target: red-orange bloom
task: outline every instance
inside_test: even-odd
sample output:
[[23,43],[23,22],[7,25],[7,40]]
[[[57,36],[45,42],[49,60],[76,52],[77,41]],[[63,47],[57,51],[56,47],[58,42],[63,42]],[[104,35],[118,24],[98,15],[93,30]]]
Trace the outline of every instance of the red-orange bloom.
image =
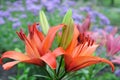
[[21,32],[17,32],[17,33],[21,40],[23,40],[25,44],[25,50],[26,50],[25,54],[24,54],[20,52],[12,51],[8,51],[4,53],[3,54],[1,57],[1,59],[8,58],[15,60],[15,61],[5,63],[4,65],[3,63],[3,68],[6,70],[10,69],[12,67],[18,63],[21,62],[29,63],[42,66],[43,64],[44,66],[44,62],[48,64],[52,69],[55,69],[56,67],[56,57],[62,54],[63,54],[63,52],[64,50],[60,47],[54,50],[55,51],[50,51],[50,49],[49,49],[51,46],[54,39],[56,33],[59,29],[63,27],[63,25],[60,25],[53,27],[50,28],[47,35],[46,34],[46,38],[42,33],[43,32],[38,31],[36,27],[36,24],[31,25],[33,26],[29,26],[29,33],[27,37],[26,36],[22,30],[19,31]]
[[65,52],[64,57],[65,61],[66,69],[68,72],[71,71],[75,71],[86,67],[97,63],[103,62],[107,63],[112,67],[112,71],[114,71],[114,65],[112,64],[113,63],[105,59],[95,56],[93,56],[93,53],[96,49],[98,45],[95,44],[93,40],[92,40],[88,37],[84,36],[84,35],[79,33],[78,29],[76,27],[75,25],[73,38],[70,44],[66,50],[66,54]]

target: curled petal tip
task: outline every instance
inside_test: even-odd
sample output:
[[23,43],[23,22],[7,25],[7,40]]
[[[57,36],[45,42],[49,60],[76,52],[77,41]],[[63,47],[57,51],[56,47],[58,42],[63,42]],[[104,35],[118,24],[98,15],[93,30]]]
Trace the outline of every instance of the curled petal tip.
[[104,59],[102,59],[102,62],[108,63],[111,67],[113,73],[115,68],[113,64],[113,63],[108,60]]
[[9,70],[10,69],[18,63],[20,62],[18,61],[12,61],[14,62],[9,62],[2,65],[2,66],[4,70]]

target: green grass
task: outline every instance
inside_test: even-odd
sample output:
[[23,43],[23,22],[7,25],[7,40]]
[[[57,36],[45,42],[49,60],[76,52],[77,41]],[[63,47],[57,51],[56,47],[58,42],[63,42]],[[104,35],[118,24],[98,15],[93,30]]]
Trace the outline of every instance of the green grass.
[[114,4],[112,6],[111,3],[112,0],[97,0],[97,3],[100,5],[111,7],[120,7],[120,0],[114,0]]

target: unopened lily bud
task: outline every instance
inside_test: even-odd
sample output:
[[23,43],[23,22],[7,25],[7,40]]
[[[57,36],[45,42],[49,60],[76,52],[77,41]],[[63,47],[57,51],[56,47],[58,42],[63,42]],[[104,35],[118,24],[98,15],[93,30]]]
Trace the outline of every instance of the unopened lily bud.
[[46,35],[49,29],[49,26],[48,21],[43,11],[40,11],[39,15],[40,17],[40,22],[42,29],[43,33]]
[[60,46],[62,46],[65,50],[67,47],[70,43],[72,39],[73,35],[74,27],[74,23],[72,17],[72,12],[73,11],[69,10],[68,11],[64,17],[63,21],[63,25],[64,23],[66,27],[63,28],[63,31],[61,39]]

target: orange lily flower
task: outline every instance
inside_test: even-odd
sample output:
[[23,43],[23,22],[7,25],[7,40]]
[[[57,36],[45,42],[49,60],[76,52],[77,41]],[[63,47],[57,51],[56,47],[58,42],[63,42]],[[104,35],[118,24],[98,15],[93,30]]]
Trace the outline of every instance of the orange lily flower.
[[23,40],[25,44],[25,50],[26,50],[25,54],[24,54],[20,52],[12,51],[8,51],[2,54],[4,55],[1,56],[1,60],[5,58],[9,58],[15,60],[15,61],[5,63],[4,65],[3,63],[3,68],[6,70],[10,69],[12,67],[18,63],[21,62],[29,63],[41,66],[45,64],[43,63],[47,63],[52,69],[55,69],[56,67],[56,57],[63,54],[64,52],[62,51],[64,51],[61,47],[57,48],[53,51],[49,51],[51,50],[49,49],[51,46],[54,39],[56,33],[59,29],[63,27],[63,25],[60,25],[53,27],[50,28],[47,35],[46,34],[46,38],[42,33],[43,32],[38,31],[36,27],[36,24],[31,25],[33,26],[29,26],[29,33],[27,37],[21,29],[19,33],[18,31],[17,33],[21,40]]
[[95,51],[98,46],[98,45],[95,44],[93,40],[92,40],[88,37],[87,37],[84,35],[79,33],[78,29],[77,29],[75,25],[74,31],[73,38],[70,44],[66,50],[66,54],[65,52],[64,57],[66,69],[66,71],[70,72],[68,71],[74,71],[84,68],[88,66],[102,62],[107,63],[112,67],[112,71],[114,71],[114,65],[112,64],[113,63],[105,59],[95,56],[93,56],[93,52]]

